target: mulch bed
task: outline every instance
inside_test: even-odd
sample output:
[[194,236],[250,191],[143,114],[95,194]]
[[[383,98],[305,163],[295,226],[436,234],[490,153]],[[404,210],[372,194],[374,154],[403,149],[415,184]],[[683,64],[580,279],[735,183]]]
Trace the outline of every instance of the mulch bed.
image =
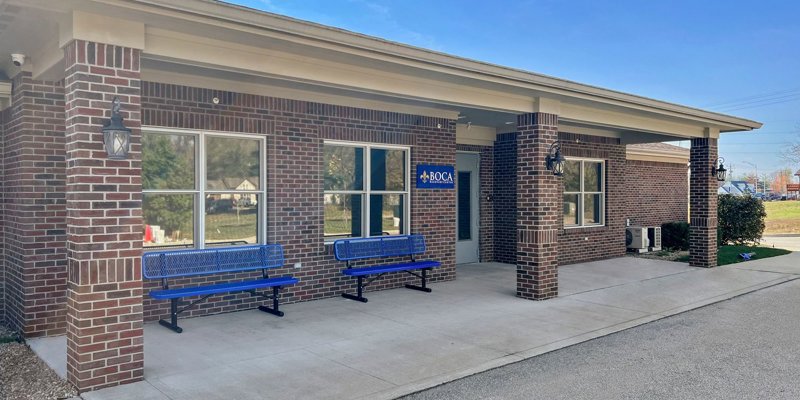
[[48,400],[67,399],[77,396],[76,389],[62,379],[51,369],[26,345],[15,340],[16,334],[0,324],[0,400]]

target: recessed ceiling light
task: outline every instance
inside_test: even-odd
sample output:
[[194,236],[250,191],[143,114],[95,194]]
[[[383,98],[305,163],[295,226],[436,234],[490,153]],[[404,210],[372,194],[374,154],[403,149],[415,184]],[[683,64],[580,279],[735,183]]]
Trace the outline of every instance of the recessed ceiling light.
[[511,125],[515,123],[516,122],[510,121],[505,122],[506,125]]

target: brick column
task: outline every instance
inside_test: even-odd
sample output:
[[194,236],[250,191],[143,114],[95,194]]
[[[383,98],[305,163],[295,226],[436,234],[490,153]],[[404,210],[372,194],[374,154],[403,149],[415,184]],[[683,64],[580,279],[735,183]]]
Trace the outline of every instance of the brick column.
[[718,158],[717,139],[709,138],[692,139],[690,154],[690,265],[698,267],[717,267],[717,234],[718,182],[715,176],[710,173]]
[[[68,298],[67,303],[67,379],[81,391],[91,390],[141,380],[143,375],[142,285],[141,267],[142,237],[140,131],[140,50],[77,40],[65,45],[65,74],[66,117]],[[101,130],[104,120],[110,117],[111,101],[115,95],[120,97],[125,125],[133,130],[131,153],[127,160],[109,160],[104,150]]]
[[546,169],[545,159],[552,143],[558,139],[558,116],[554,114],[540,113],[518,115],[517,159],[517,296],[528,299],[541,300],[555,297],[558,293],[558,232],[560,227],[561,203],[560,179]]

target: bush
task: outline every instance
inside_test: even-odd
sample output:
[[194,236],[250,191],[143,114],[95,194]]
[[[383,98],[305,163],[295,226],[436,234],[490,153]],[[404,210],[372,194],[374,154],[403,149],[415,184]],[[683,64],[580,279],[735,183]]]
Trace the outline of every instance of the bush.
[[718,241],[720,245],[732,244],[737,245],[754,244],[760,241],[765,227],[765,222],[766,212],[762,201],[754,197],[748,196],[734,196],[729,194],[719,195],[718,210]]
[[689,224],[686,222],[670,222],[662,225],[662,247],[667,249],[688,250],[689,248]]

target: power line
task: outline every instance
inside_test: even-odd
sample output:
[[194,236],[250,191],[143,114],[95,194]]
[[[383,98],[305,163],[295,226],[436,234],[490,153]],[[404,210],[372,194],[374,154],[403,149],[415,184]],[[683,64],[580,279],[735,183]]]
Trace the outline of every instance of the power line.
[[714,103],[703,106],[707,108],[710,107],[728,106],[732,104],[737,103],[746,102],[755,99],[760,99],[782,95],[789,93],[800,92],[800,88],[796,88],[792,89],[788,89],[772,92],[765,93],[743,97],[721,102]]
[[[723,112],[729,112],[741,110],[746,109],[754,108],[771,105],[781,104],[800,100],[800,95],[795,95],[795,97],[790,98],[781,100],[763,103],[758,104],[746,105],[739,107],[727,109],[723,109],[722,113]],[[776,100],[775,98],[771,100]]]

